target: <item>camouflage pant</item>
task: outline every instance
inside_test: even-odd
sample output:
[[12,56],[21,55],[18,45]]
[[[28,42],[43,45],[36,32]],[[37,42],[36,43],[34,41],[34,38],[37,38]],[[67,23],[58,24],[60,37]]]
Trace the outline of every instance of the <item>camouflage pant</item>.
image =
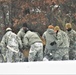
[[53,60],[69,60],[69,50],[67,49],[60,49],[56,51],[53,55]]
[[69,52],[69,59],[72,60],[76,60],[76,50],[75,49],[71,49]]
[[11,50],[7,50],[6,53],[6,62],[19,62],[20,61],[19,57],[19,53],[12,52]]
[[31,61],[42,61],[43,59],[43,44],[41,43],[34,43],[33,45],[32,43],[29,53],[28,59],[29,63]]
[[17,61],[22,62],[24,62],[24,58],[25,59],[23,55],[23,53],[19,52],[18,54],[19,60]]
[[[53,59],[53,54],[54,54],[56,50],[54,49],[49,49],[45,48],[44,54],[44,58],[48,59],[49,61]],[[43,58],[43,60],[44,60],[44,59]]]
[[53,60],[69,60],[69,53],[68,49],[61,49],[55,50],[57,49],[54,49],[50,50],[50,52],[48,54],[47,53],[45,57],[50,61]]
[[3,57],[0,53],[0,63],[4,62],[3,61]]

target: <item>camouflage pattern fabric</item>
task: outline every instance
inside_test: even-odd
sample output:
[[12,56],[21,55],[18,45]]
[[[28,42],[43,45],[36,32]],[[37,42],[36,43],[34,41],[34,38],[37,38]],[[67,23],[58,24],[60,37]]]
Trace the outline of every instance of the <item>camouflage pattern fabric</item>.
[[41,43],[37,43],[39,42],[32,44],[29,52],[28,60],[29,62],[34,61],[42,61],[43,59],[43,44]]

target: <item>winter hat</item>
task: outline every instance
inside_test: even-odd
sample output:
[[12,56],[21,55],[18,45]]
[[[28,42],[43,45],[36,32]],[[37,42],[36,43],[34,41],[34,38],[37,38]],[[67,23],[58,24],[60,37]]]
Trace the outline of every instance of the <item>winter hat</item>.
[[59,26],[55,26],[54,29],[55,31],[59,31],[60,29],[60,27]]
[[23,27],[27,27],[27,23],[23,23]]
[[54,26],[53,25],[49,25],[48,28],[49,29],[54,29]]
[[71,23],[66,23],[65,28],[67,29],[72,28],[72,27]]
[[11,30],[9,31],[13,30],[9,27],[5,29],[7,30],[5,31],[8,31]]

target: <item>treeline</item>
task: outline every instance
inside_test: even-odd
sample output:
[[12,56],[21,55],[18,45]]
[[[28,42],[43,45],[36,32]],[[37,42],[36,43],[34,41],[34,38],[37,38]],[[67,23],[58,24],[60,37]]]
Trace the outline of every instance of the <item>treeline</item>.
[[[16,33],[17,33],[20,28],[24,22],[27,22],[28,24],[28,26],[30,29],[38,32],[42,35],[45,30],[46,30],[48,25],[51,24],[55,26],[55,25],[59,25],[61,28],[65,30],[64,27],[65,23],[68,22],[72,23],[75,29],[76,19],[76,0],[0,0],[0,19],[1,19],[0,23],[1,29],[0,28],[1,32],[1,35],[5,33],[3,33],[5,30],[5,28],[10,25],[10,27],[11,25]],[[4,31],[3,30],[4,28]]]

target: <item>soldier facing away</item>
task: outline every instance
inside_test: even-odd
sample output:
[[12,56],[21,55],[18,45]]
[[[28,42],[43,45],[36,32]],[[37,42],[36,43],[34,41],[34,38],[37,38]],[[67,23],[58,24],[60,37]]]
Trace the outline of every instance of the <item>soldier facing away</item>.
[[23,44],[25,49],[27,50],[28,48],[29,52],[28,59],[29,62],[36,61],[42,61],[43,59],[43,46],[42,41],[38,35],[37,34],[37,33],[30,31],[27,27],[26,32],[26,33],[23,40]]
[[4,58],[4,62],[19,62],[20,61],[19,56],[19,52],[22,48],[22,43],[19,37],[13,32],[12,31],[12,30],[9,26],[6,30],[6,32],[1,41],[2,51],[3,56]]
[[[26,32],[27,27],[26,29],[27,25],[27,23],[23,23],[23,26],[22,27],[17,34],[20,38],[22,42],[22,46],[23,44],[23,39]],[[21,54],[22,60],[22,61],[27,62],[28,62],[28,59],[27,54],[25,57],[25,53],[28,54],[28,51],[25,52],[24,47],[23,48],[22,52],[23,54]],[[24,54],[24,56],[22,55]]]
[[53,25],[49,25],[47,30],[43,33],[42,37],[45,41],[45,48],[44,53],[44,57],[43,61],[46,61],[45,59],[49,60],[48,61],[53,60],[53,55],[56,50],[57,47],[56,44],[55,40],[56,42],[56,36],[54,30],[54,26]]

